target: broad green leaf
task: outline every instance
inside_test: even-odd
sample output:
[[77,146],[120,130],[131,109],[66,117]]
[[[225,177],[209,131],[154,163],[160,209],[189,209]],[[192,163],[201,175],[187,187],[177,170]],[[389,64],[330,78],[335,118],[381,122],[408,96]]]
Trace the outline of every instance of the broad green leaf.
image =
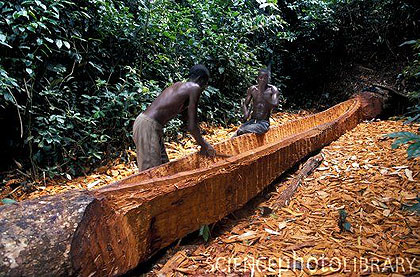
[[27,11],[29,12],[27,13],[33,17],[33,19],[37,20],[37,18],[35,14],[31,11]]
[[392,143],[392,149],[393,149],[400,148],[398,147],[402,144],[405,144],[413,140],[413,138],[410,138],[405,137],[397,139]]
[[418,202],[413,205],[402,204],[401,209],[404,210],[409,211],[413,211],[419,214],[420,214],[420,198],[417,197],[416,200]]
[[350,233],[351,229],[351,224],[349,222],[345,222],[343,225],[345,231],[349,231]]
[[420,156],[420,142],[418,142],[411,144],[407,149],[407,154],[409,158],[415,158]]
[[210,230],[208,226],[209,225],[202,225],[199,231],[199,235],[203,237],[203,239],[207,242],[210,236]]
[[5,100],[10,102],[13,103],[14,103],[14,100],[11,94],[6,91],[3,95],[3,96]]
[[14,12],[12,16],[14,20],[15,19],[16,20],[17,19],[22,15],[20,13],[16,11],[17,12]]
[[36,29],[32,26],[30,25],[26,27],[27,30],[31,32],[35,33]]
[[409,117],[404,123],[404,124],[408,124],[419,120],[420,118],[420,113],[412,117]]
[[14,48],[8,44],[4,42],[0,41],[0,44],[10,48]]
[[406,41],[398,46],[401,46],[399,47],[406,45],[410,45],[414,44],[418,42],[417,40],[408,40],[410,41]]
[[89,64],[96,69],[101,73],[103,73],[103,69],[98,65],[94,63],[89,61]]
[[56,41],[56,45],[60,50],[63,44],[62,40],[58,39],[56,39],[55,43]]
[[4,198],[0,201],[4,204],[10,204],[17,203],[17,201],[13,199],[8,198]]
[[414,133],[410,132],[396,132],[385,135],[386,136],[392,138],[405,138],[420,139],[420,136]]

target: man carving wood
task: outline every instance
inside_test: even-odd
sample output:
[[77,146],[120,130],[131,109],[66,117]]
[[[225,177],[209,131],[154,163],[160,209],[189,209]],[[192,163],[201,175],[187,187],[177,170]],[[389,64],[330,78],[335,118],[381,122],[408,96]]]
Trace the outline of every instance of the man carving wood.
[[[236,136],[248,133],[264,134],[268,131],[270,126],[269,119],[271,112],[271,110],[279,104],[279,91],[275,86],[268,84],[270,77],[270,71],[266,69],[260,69],[258,76],[258,85],[251,86],[247,91],[247,95],[242,107],[244,115],[243,120],[245,123],[240,126],[235,135]],[[251,102],[252,99],[252,107],[249,107]]]
[[136,118],[133,127],[133,137],[136,147],[138,167],[140,171],[160,165],[169,161],[164,145],[162,137],[162,129],[165,124],[183,110],[188,108],[188,130],[201,148],[201,153],[208,156],[215,156],[215,149],[201,136],[197,118],[197,108],[200,95],[204,91],[207,86],[209,78],[209,72],[205,66],[201,65],[195,65],[190,70],[188,82],[178,82],[165,89],[145,111]]

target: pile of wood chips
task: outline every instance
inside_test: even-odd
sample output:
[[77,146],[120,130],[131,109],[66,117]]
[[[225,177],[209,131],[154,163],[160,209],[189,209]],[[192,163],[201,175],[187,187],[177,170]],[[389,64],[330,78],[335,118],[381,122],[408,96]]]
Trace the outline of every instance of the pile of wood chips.
[[[391,149],[392,139],[384,138],[384,134],[401,131],[415,131],[419,126],[408,126],[399,121],[388,121],[363,122],[322,150],[324,161],[310,177],[305,179],[287,206],[276,209],[276,197],[285,189],[290,179],[275,185],[275,192],[267,194],[240,210],[222,220],[213,230],[212,237],[207,243],[199,242],[192,245],[173,247],[154,267],[148,275],[173,276],[214,274],[220,276],[275,276],[344,275],[348,276],[371,275],[399,276],[404,275],[420,275],[420,232],[419,213],[404,208],[417,204],[420,190],[420,159],[407,160],[406,146],[398,149]],[[342,228],[339,227],[340,213],[345,216],[341,219]]]
[[[12,195],[7,195],[14,190],[7,187],[10,184],[6,184],[6,188],[1,194],[5,197],[12,198],[19,201],[36,198],[45,195],[50,195],[59,193],[73,189],[85,189],[92,190],[122,179],[138,172],[135,156],[135,151],[127,150],[131,162],[125,164],[120,158],[95,170],[90,175],[74,178],[68,175],[67,178],[58,178],[51,180],[40,181],[42,185],[37,186],[37,190],[29,193],[22,193],[18,188]],[[189,134],[177,142],[165,142],[166,148],[170,160],[175,160],[192,153],[199,149],[194,140]],[[212,144],[220,142],[231,138],[238,127],[233,125],[228,128],[224,128],[219,126],[211,126],[203,122],[200,125],[206,134],[204,137]],[[299,113],[281,112],[273,114],[270,120],[273,127],[283,123],[306,116],[310,113],[306,111],[300,111]]]

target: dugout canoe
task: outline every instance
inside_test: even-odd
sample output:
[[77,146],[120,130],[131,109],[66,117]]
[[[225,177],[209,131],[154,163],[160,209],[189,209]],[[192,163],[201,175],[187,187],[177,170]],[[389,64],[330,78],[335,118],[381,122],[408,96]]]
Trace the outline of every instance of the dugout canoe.
[[264,135],[248,134],[217,144],[215,150],[232,156],[209,158],[194,154],[145,171],[94,191],[72,191],[0,207],[0,276],[65,276],[69,275],[92,276],[110,276],[121,275],[146,260],[159,250],[203,225],[215,222],[244,205],[284,172],[304,157],[330,143],[363,120],[373,118],[381,112],[384,100],[381,96],[371,93],[362,93],[325,111],[272,128]]

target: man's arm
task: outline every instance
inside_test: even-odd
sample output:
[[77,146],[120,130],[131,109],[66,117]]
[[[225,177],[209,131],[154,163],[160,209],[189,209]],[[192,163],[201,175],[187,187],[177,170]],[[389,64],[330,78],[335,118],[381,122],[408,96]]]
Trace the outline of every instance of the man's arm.
[[278,106],[279,104],[279,96],[280,92],[278,90],[275,86],[270,85],[271,91],[272,92],[264,95],[264,99],[270,104],[274,106]]
[[198,125],[197,114],[197,110],[200,93],[198,90],[192,90],[189,94],[188,118],[188,130],[194,138],[199,145],[201,146],[201,150],[200,152],[209,156],[213,156],[215,155],[215,151],[213,147],[201,136],[201,133]]
[[243,119],[244,122],[248,119],[251,111],[251,109],[249,109],[249,105],[251,101],[252,97],[252,87],[250,87],[247,91],[247,95],[245,99],[245,100],[242,105],[242,109],[244,114]]

